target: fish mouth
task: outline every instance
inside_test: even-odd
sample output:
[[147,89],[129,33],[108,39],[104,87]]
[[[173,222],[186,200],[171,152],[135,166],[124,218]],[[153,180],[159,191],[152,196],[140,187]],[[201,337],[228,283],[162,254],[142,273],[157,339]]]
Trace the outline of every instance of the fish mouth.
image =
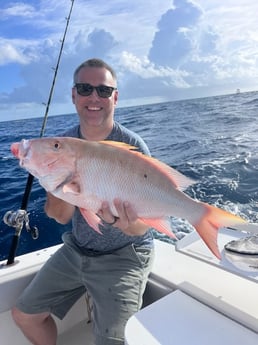
[[22,141],[18,143],[13,143],[11,146],[11,151],[14,156],[19,159],[20,159],[20,165],[23,166],[27,164],[25,163],[29,161],[30,144],[30,140],[22,139]]
[[18,158],[19,154],[19,145],[21,144],[17,143],[13,143],[11,146],[11,151],[13,155],[17,158]]

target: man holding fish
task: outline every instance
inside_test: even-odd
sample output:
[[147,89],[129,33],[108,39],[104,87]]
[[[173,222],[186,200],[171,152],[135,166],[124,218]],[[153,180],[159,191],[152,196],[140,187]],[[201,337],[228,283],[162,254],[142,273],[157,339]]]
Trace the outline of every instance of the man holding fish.
[[47,263],[19,299],[13,311],[13,318],[33,344],[55,344],[57,335],[56,328],[51,313],[62,319],[73,304],[81,295],[88,291],[92,298],[94,311],[94,332],[97,345],[123,344],[123,330],[128,318],[141,307],[142,298],[153,257],[153,240],[149,228],[151,227],[174,238],[170,228],[169,215],[188,220],[194,227],[213,254],[220,260],[221,256],[217,241],[218,229],[223,226],[234,226],[245,222],[242,218],[208,204],[193,199],[183,192],[193,181],[167,165],[149,156],[149,150],[140,137],[114,121],[114,110],[118,97],[115,73],[104,61],[92,59],[79,66],[75,72],[72,98],[80,118],[80,125],[70,130],[62,137],[23,140],[19,143],[13,143],[11,147],[12,152],[20,161],[20,165],[36,177],[48,193],[45,208],[47,214],[61,223],[73,222],[72,232],[63,235],[64,245]]
[[[57,329],[51,313],[61,319],[65,316],[71,307],[86,291],[90,294],[93,304],[94,333],[96,345],[109,345],[123,344],[124,330],[125,325],[130,316],[140,309],[142,302],[142,298],[153,259],[153,239],[148,225],[139,219],[133,204],[118,197],[114,197],[112,212],[110,205],[106,200],[102,201],[96,213],[77,207],[55,195],[55,190],[50,188],[47,182],[43,178],[39,181],[47,191],[45,210],[48,216],[63,224],[68,223],[72,218],[72,231],[63,235],[64,244],[49,260],[43,267],[28,287],[24,291],[13,310],[13,318],[28,339],[35,345],[55,345],[57,340]],[[117,79],[114,70],[101,59],[90,59],[80,65],[74,72],[74,85],[72,89],[72,100],[79,116],[79,125],[66,132],[64,137],[75,137],[92,142],[107,140],[127,143],[146,155],[150,154],[146,145],[140,137],[114,121],[114,111],[118,100]],[[67,188],[67,193],[79,193],[79,186],[73,181]],[[105,182],[108,189],[110,176],[106,175]],[[94,176],[96,183],[98,183],[98,176]],[[65,167],[64,174],[68,171]]]

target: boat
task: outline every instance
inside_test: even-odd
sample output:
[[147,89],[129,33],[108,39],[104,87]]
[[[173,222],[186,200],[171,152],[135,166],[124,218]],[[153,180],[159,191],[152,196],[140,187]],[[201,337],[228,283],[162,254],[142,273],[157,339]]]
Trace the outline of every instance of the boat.
[[[129,319],[125,328],[125,345],[170,345],[174,344],[187,345],[218,345],[240,344],[253,345],[258,345],[258,266],[252,265],[245,270],[240,266],[235,266],[234,261],[229,261],[225,252],[225,245],[229,242],[247,235],[245,231],[238,231],[226,228],[222,228],[219,233],[218,240],[223,259],[219,260],[212,255],[194,231],[177,241],[176,245],[155,239],[155,258],[153,268],[149,277],[144,296],[143,308]],[[30,344],[13,322],[11,315],[11,309],[17,297],[45,262],[61,245],[57,245],[16,257],[14,264],[8,265],[2,261],[0,271],[0,345],[26,345]],[[93,322],[90,296],[85,295],[76,303],[62,321],[56,319],[58,330],[58,345],[72,345],[93,344],[92,326]],[[254,236],[258,235],[257,225],[252,231]]]

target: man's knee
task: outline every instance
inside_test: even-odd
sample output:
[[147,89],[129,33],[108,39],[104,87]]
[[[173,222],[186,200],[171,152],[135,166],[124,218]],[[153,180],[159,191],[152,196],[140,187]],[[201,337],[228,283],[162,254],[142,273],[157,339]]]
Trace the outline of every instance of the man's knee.
[[20,325],[22,321],[24,321],[23,313],[24,315],[24,313],[20,311],[20,310],[15,307],[13,307],[11,311],[11,314],[13,319],[17,325]]
[[28,314],[23,312],[17,308],[15,307],[13,307],[11,311],[12,317],[15,322],[18,326],[24,328],[22,327],[30,326],[33,324],[37,323],[38,324],[43,322],[47,319],[49,315],[48,313],[34,314]]

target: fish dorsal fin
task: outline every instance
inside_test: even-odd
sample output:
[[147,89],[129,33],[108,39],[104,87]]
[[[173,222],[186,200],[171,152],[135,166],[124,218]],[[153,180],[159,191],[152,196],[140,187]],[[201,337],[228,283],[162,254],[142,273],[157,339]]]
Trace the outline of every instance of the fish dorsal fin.
[[114,141],[110,140],[105,140],[103,141],[99,141],[100,144],[103,144],[112,146],[118,148],[120,148],[131,151],[132,150],[137,150],[137,147],[134,146],[123,142]]
[[107,140],[105,141],[99,141],[100,144],[108,145],[113,147],[127,151],[130,151],[132,155],[133,154],[141,157],[141,158],[154,166],[163,173],[170,178],[171,181],[176,188],[180,190],[184,190],[191,185],[197,182],[187,177],[181,173],[155,158],[143,154],[143,153],[139,152],[137,147],[121,142],[111,141]]

